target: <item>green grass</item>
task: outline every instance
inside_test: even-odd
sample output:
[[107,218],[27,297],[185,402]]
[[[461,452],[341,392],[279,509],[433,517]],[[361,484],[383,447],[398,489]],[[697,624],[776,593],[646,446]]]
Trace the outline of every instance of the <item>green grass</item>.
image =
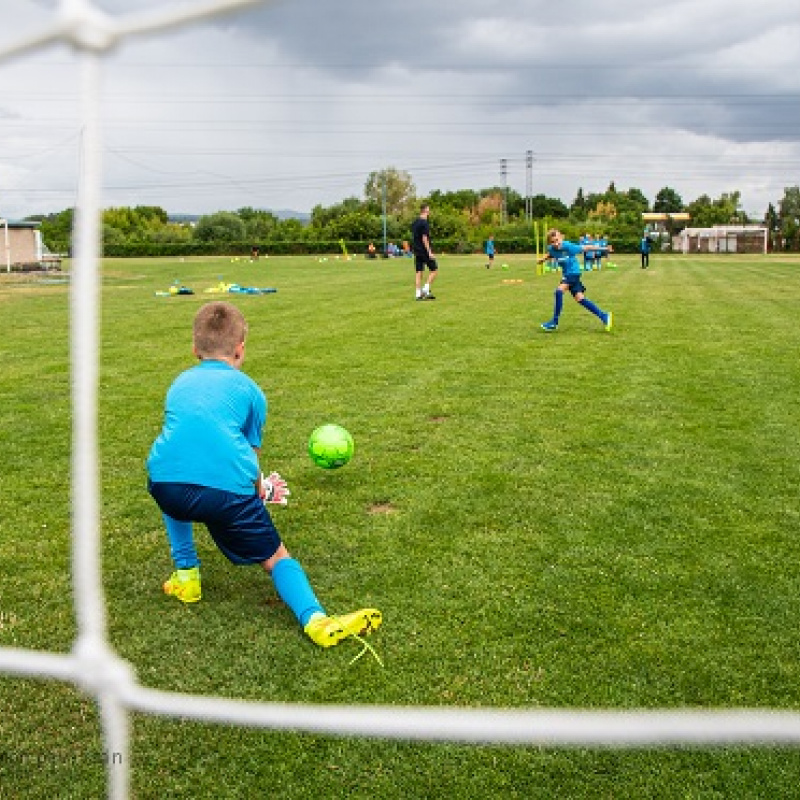
[[[617,257],[620,268],[587,275],[588,297],[616,314],[613,333],[568,299],[560,330],[549,336],[537,328],[551,313],[554,276],[534,277],[530,258],[497,257],[510,268],[487,271],[478,257],[443,257],[436,302],[413,302],[413,268],[407,260],[380,262],[269,258],[253,264],[226,259],[107,261],[103,268],[100,415],[104,584],[111,641],[147,687],[270,701],[533,708],[800,707],[800,668],[797,633],[800,616],[800,457],[796,404],[800,388],[800,257],[655,257],[646,273],[632,257]],[[749,798],[798,796],[800,753],[792,749],[565,750],[382,742],[250,730],[133,715],[132,785],[135,798],[477,798]],[[373,603],[384,611],[385,625],[372,640],[386,667],[367,657],[350,666],[355,644],[323,651],[310,645],[260,569],[233,568],[215,549],[205,530],[197,533],[204,570],[204,600],[187,608],[159,592],[171,565],[157,508],[145,491],[144,457],[160,425],[164,393],[172,379],[191,363],[191,318],[219,278],[279,289],[273,296],[234,298],[251,322],[245,370],[265,389],[271,406],[263,463],[289,480],[293,502],[273,515],[291,552],[303,563],[323,603],[334,613]],[[68,286],[9,276],[0,280],[0,309],[3,313],[0,490],[0,645],[68,652],[75,634],[70,582]],[[69,685],[0,676],[0,796],[99,798],[105,791],[104,761],[96,706]],[[331,474],[314,467],[304,451],[310,430],[328,420],[345,425],[356,438],[355,459]],[[176,277],[197,291],[193,297],[156,298]]]

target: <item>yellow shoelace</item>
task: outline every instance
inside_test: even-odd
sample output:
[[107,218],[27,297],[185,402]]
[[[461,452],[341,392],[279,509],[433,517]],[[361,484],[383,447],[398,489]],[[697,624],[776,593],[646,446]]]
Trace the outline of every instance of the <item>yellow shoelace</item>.
[[347,665],[350,666],[360,659],[368,650],[380,666],[384,669],[384,664],[382,660],[375,650],[364,638],[357,634],[351,634],[352,638],[358,640],[363,646],[361,650]]

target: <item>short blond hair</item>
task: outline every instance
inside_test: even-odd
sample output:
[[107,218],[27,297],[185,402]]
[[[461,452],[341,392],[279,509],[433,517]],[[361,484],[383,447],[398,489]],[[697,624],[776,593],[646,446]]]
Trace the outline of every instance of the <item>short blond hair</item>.
[[202,306],[195,315],[193,327],[193,336],[195,351],[200,358],[233,357],[237,346],[244,342],[248,331],[248,327],[242,312],[235,306],[227,302],[217,301]]
[[556,235],[560,234],[559,230],[555,228],[548,230],[547,237],[547,241],[550,242],[554,239]]

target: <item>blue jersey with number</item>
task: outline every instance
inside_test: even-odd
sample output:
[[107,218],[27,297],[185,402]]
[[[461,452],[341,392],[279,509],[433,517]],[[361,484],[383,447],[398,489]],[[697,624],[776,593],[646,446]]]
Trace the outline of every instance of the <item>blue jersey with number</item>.
[[581,274],[581,266],[576,257],[583,252],[581,246],[571,242],[563,241],[560,247],[556,247],[552,244],[548,245],[547,250],[548,254],[557,264],[561,270],[564,277]]
[[163,428],[151,448],[147,461],[148,475],[153,482],[187,483],[242,494],[251,494],[259,474],[258,458],[254,448],[260,448],[267,411],[265,394],[251,378],[223,361],[205,360],[178,376],[167,392]]

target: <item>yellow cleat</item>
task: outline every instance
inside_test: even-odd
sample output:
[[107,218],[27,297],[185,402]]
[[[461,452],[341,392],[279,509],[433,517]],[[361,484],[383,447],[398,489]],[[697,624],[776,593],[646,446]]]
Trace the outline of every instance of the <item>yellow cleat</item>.
[[176,597],[184,603],[193,603],[201,600],[201,587],[199,566],[188,569],[180,569],[173,572],[169,579],[163,585],[163,589],[165,593]]
[[304,629],[305,633],[317,644],[323,647],[334,646],[344,639],[353,636],[358,636],[367,634],[378,628],[382,622],[382,613],[376,609],[366,608],[346,615],[334,616],[319,615],[311,619]]

